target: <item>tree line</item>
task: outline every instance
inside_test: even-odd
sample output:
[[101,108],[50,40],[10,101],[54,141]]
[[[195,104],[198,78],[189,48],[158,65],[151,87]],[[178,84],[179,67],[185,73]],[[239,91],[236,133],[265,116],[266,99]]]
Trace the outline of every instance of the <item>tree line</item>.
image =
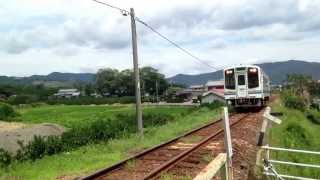
[[[99,69],[95,76],[95,80],[91,83],[75,82],[70,82],[70,86],[81,91],[81,95],[87,97],[86,100],[91,96],[108,98],[125,97],[130,97],[135,96],[134,71],[130,69],[120,70],[109,68]],[[36,102],[45,102],[56,98],[52,96],[61,88],[59,87],[47,87],[43,84],[33,85],[32,82],[29,84],[4,84],[0,85],[0,100],[5,101],[11,104],[28,104]],[[159,73],[157,69],[150,67],[142,67],[140,70],[140,81],[141,93],[144,100],[152,99],[152,101],[158,100],[166,96],[174,94],[171,89],[177,86],[175,85],[169,85],[164,74]]]
[[[100,69],[97,73],[95,83],[95,87],[98,93],[103,95],[114,96],[134,96],[135,94],[134,72],[130,69],[125,69],[127,70],[120,71],[116,69],[107,68],[105,69]],[[169,85],[163,74],[159,73],[157,69],[150,67],[144,67],[140,69],[140,82],[141,94],[144,96],[152,96],[161,95],[165,92]]]

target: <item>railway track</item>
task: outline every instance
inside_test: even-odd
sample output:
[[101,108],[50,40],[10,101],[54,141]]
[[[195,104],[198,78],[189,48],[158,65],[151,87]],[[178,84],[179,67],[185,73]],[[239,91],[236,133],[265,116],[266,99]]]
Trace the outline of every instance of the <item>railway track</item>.
[[[194,130],[160,145],[142,152],[119,163],[83,178],[85,180],[99,179],[100,180],[108,179],[112,180],[135,179],[158,179],[164,176],[174,176],[177,180],[179,176],[183,177],[191,175],[191,171],[200,171],[210,160],[213,157],[218,153],[224,151],[223,140],[223,136],[222,119],[216,121]],[[239,124],[240,124],[252,114],[250,113],[243,113],[230,116],[230,123],[231,129],[235,128]]]

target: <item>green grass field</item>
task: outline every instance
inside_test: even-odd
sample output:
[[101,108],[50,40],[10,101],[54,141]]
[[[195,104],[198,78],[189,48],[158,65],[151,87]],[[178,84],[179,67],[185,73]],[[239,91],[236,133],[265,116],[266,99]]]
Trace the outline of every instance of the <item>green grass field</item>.
[[[320,151],[320,125],[315,124],[310,121],[306,117],[304,113],[297,110],[289,109],[285,107],[280,102],[273,105],[272,111],[284,112],[284,116],[280,117],[283,120],[281,125],[273,124],[272,128],[270,133],[269,140],[271,146],[288,148],[297,149]],[[275,159],[280,160],[294,162],[314,164],[320,165],[320,155],[306,155],[297,153],[277,152],[272,152],[271,155],[271,159]],[[320,179],[320,169],[312,168],[297,167],[284,165],[277,165],[275,167],[279,174],[287,174],[297,176],[302,176],[312,178]]]
[[[73,177],[82,176],[115,163],[131,155],[135,152],[148,148],[175,137],[185,132],[207,123],[217,118],[220,114],[220,110],[211,110],[207,108],[197,108],[190,112],[190,109],[185,107],[146,107],[143,111],[170,112],[174,114],[179,114],[175,120],[171,121],[164,125],[156,127],[149,127],[145,129],[145,134],[143,139],[136,134],[132,134],[128,137],[114,139],[104,143],[87,145],[79,148],[70,152],[66,152],[50,156],[46,156],[40,160],[23,162],[18,163],[16,162],[6,169],[0,169],[0,179],[55,179],[58,177]],[[99,117],[112,116],[112,114],[119,111],[126,112],[134,111],[134,107],[126,106],[121,107],[105,106],[46,106],[35,108],[28,108],[19,110],[21,115],[19,118],[23,122],[33,123],[48,122],[52,122],[72,127],[80,121],[86,122]],[[184,112],[188,112],[187,114],[183,116]]]
[[[46,106],[22,108],[18,110],[19,114],[21,115],[18,120],[25,123],[54,123],[62,125],[68,127],[72,127],[79,124],[104,118],[112,118],[115,114],[120,113],[135,113],[135,107],[131,105],[125,106],[116,106],[100,105],[94,106],[72,105],[55,105],[53,106]],[[188,112],[192,107],[165,107],[148,106],[143,108],[143,112],[168,112],[171,114],[179,114]]]

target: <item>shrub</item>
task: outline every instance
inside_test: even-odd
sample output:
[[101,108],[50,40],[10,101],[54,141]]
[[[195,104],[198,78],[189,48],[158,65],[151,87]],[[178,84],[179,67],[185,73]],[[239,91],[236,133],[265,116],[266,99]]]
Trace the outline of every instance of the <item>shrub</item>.
[[210,109],[211,110],[217,109],[225,105],[226,104],[220,101],[214,101],[211,103],[204,103],[199,106],[202,107],[206,107]]
[[29,159],[34,160],[41,158],[45,155],[46,151],[46,141],[44,137],[38,136],[34,136],[33,140],[28,144],[25,147],[25,151],[23,152],[25,157],[25,158]]
[[63,144],[60,137],[56,136],[50,136],[48,137],[47,138],[45,143],[46,145],[46,149],[45,154],[50,155],[56,154],[62,151],[63,149]]
[[316,110],[320,111],[320,104],[316,103],[312,103],[310,106],[311,108]]
[[63,146],[64,150],[69,150],[86,144],[90,142],[90,136],[88,136],[89,128],[85,127],[75,127],[72,129],[62,134],[61,139]]
[[308,110],[305,114],[308,120],[309,120],[313,123],[315,124],[319,124],[320,126],[320,112],[313,110]]
[[10,165],[12,160],[12,157],[9,152],[5,151],[4,149],[0,148],[0,167],[6,167]]
[[125,97],[115,97],[101,98],[87,97],[83,97],[68,99],[49,99],[47,102],[48,104],[53,105],[59,104],[72,105],[86,105],[95,104],[99,105],[104,104],[113,104],[118,103],[123,104],[134,103],[135,101],[135,97],[127,96],[123,96]]
[[289,95],[284,98],[284,105],[289,108],[295,109],[303,111],[306,109],[306,105],[303,98],[298,96],[291,95],[291,96]]
[[8,103],[12,105],[14,105],[27,104],[35,103],[40,99],[37,96],[33,95],[18,95],[14,96],[12,96],[7,100],[7,104]]
[[178,96],[174,96],[172,97],[168,97],[166,98],[166,102],[171,103],[181,103],[185,102],[185,99],[182,97]]
[[308,133],[305,128],[303,128],[300,124],[296,123],[289,123],[286,128],[286,133],[288,137],[285,140],[285,145],[289,147],[295,147],[300,145],[302,141],[304,144],[309,145],[311,144],[310,139],[312,139]]
[[[137,131],[135,117],[135,113],[118,113],[111,119],[104,119],[96,120],[88,124],[83,124],[79,125],[64,133],[63,133],[61,137],[56,136],[42,137],[38,136],[34,136],[33,140],[25,145],[21,142],[18,142],[20,149],[15,157],[12,157],[8,154],[3,154],[0,150],[0,158],[5,159],[0,161],[4,161],[6,166],[10,164],[13,158],[19,161],[31,160],[35,160],[41,158],[46,155],[51,155],[59,153],[64,151],[68,151],[81,146],[91,143],[96,143],[118,137],[126,136]],[[170,121],[175,119],[175,116],[166,112],[147,112],[143,114],[144,124],[145,127],[156,126],[162,125]]]
[[17,116],[17,114],[13,107],[9,105],[4,103],[0,103],[0,120],[3,120],[8,121],[12,118]]

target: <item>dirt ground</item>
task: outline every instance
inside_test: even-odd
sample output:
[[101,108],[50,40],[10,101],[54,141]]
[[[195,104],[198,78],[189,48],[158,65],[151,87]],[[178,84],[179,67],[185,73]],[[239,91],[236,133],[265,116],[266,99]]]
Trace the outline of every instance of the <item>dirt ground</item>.
[[32,140],[35,135],[40,136],[60,135],[67,130],[63,127],[55,124],[51,124],[47,123],[34,125],[27,125],[22,123],[18,123],[6,122],[0,121],[0,148],[1,148],[13,154],[15,154],[20,147],[19,146],[17,142],[21,141],[25,144]]

